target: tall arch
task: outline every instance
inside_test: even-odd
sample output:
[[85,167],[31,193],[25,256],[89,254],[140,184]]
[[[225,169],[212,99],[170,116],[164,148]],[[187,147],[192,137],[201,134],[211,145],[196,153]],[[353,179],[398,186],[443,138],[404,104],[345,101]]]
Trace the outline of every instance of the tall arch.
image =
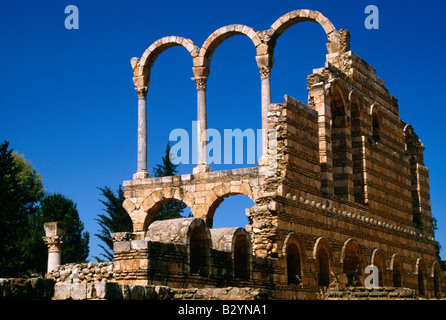
[[282,255],[285,257],[286,265],[287,283],[291,285],[296,284],[302,283],[303,275],[303,261],[305,261],[305,249],[301,241],[299,236],[295,233],[291,233],[286,236],[282,250]]
[[341,251],[341,262],[343,266],[343,273],[345,273],[347,277],[348,282],[347,283],[348,286],[358,286],[362,285],[361,280],[365,266],[365,263],[361,248],[357,240],[350,237],[345,243]]
[[206,39],[201,48],[198,57],[194,59],[194,67],[210,67],[212,57],[217,47],[227,39],[233,36],[239,35],[243,35],[249,37],[256,48],[263,43],[255,30],[250,27],[244,25],[238,24],[234,24],[226,26],[220,28],[215,31]]
[[304,9],[289,12],[285,14],[278,19],[270,26],[271,41],[273,45],[276,41],[287,29],[296,24],[303,21],[308,21],[315,22],[321,25],[325,32],[327,36],[328,42],[327,47],[328,53],[332,53],[339,52],[341,49],[339,38],[339,33],[330,21],[318,11]]
[[422,258],[418,258],[416,264],[416,271],[418,283],[418,294],[422,296],[423,296],[426,294],[425,289],[425,280],[426,274],[424,261]]
[[198,57],[200,51],[199,47],[196,46],[192,40],[185,38],[177,36],[167,36],[169,37],[164,37],[156,41],[147,48],[144,52],[140,59],[134,58],[131,60],[132,68],[134,71],[134,76],[135,86],[139,87],[142,85],[147,85],[150,77],[150,72],[156,60],[161,53],[168,49],[172,47],[178,46],[182,46],[188,51],[192,58]]
[[180,37],[171,36],[162,38],[156,41],[146,49],[141,58],[132,58],[130,62],[133,70],[133,80],[138,97],[138,115],[137,162],[137,171],[132,178],[137,179],[144,179],[149,177],[147,162],[147,98],[148,88],[150,84],[150,75],[151,69],[155,61],[160,54],[169,48],[176,46],[184,46],[194,59],[199,53],[199,49],[191,40]]
[[348,107],[348,102],[344,85],[339,80],[335,80],[330,85],[328,92],[328,103],[330,107],[331,120],[330,121],[332,154],[333,186],[334,194],[342,198],[352,200],[353,190],[352,160],[351,141],[351,128],[350,124],[351,118],[350,111]]
[[379,280],[378,281],[378,286],[384,286],[385,282],[386,272],[385,274],[386,269],[386,266],[383,253],[382,250],[377,248],[373,250],[371,258],[371,264],[375,265],[378,269]]
[[330,274],[331,266],[333,262],[333,255],[331,251],[330,246],[326,238],[321,237],[316,240],[313,251],[313,259],[315,260],[316,264],[317,282],[319,286],[324,286],[328,287],[330,283]]
[[392,278],[393,286],[396,287],[402,287],[403,280],[402,275],[403,275],[403,271],[401,259],[399,254],[393,254],[391,259],[390,268],[392,272]]
[[366,182],[364,170],[362,140],[364,135],[362,127],[363,123],[363,109],[364,103],[360,95],[357,91],[353,90],[349,92],[349,99],[351,119],[351,134],[352,156],[353,186],[353,196],[355,201],[364,204],[368,202],[368,196],[366,192]]

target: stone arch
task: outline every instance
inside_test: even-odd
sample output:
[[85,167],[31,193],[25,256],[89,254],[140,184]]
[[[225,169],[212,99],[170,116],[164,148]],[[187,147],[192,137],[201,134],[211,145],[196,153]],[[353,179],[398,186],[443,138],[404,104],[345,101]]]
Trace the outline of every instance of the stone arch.
[[[353,194],[353,181],[351,169],[352,163],[351,156],[351,139],[350,116],[350,111],[348,108],[349,105],[344,84],[340,80],[336,79],[330,83],[328,91],[328,103],[330,107],[330,119],[331,135],[332,155],[333,177],[333,182],[334,194],[342,198],[349,198],[349,194]],[[348,166],[350,169],[346,169]]]
[[316,264],[317,282],[319,286],[324,286],[328,287],[330,283],[330,276],[331,266],[333,262],[333,255],[328,241],[325,237],[321,237],[316,240],[313,251],[313,259],[315,260]]
[[263,43],[255,30],[250,27],[244,25],[238,24],[234,24],[222,27],[213,32],[205,41],[202,46],[199,53],[199,57],[194,59],[194,67],[210,67],[212,57],[217,47],[227,39],[233,36],[238,35],[244,35],[250,38],[256,48]]
[[418,282],[417,281],[418,287],[418,294],[422,296],[426,294],[425,289],[425,283],[426,273],[424,260],[422,258],[418,258],[416,264],[416,271]]
[[233,276],[238,279],[247,280],[250,278],[252,270],[252,246],[249,233],[243,228],[238,227],[236,228],[223,228],[209,229],[212,237],[212,245],[215,250],[227,252],[231,254],[233,272]]
[[293,284],[298,284],[302,283],[303,275],[303,270],[304,268],[303,263],[305,260],[305,248],[300,238],[296,233],[292,232],[286,236],[282,250],[282,254],[286,260],[286,265],[287,283],[292,285]]
[[179,46],[183,46],[190,54],[193,59],[199,55],[199,48],[191,40],[182,37],[174,36],[167,36],[169,37],[164,37],[156,41],[147,48],[140,59],[136,58],[131,59],[132,68],[134,72],[134,82],[136,87],[148,86],[150,75],[151,70],[154,63],[160,54],[166,50],[172,47]]
[[134,231],[146,231],[153,218],[154,215],[159,208],[164,204],[172,200],[176,200],[181,201],[187,205],[191,210],[193,215],[195,216],[195,200],[194,196],[183,189],[179,188],[166,187],[162,189],[154,191],[144,199],[138,209],[130,214],[133,222],[134,227]]
[[433,283],[434,287],[433,286],[434,292],[434,296],[438,298],[440,297],[441,290],[442,284],[442,274],[440,266],[437,260],[432,263],[432,270],[431,275],[433,279]]
[[206,215],[206,221],[207,225],[211,228],[213,224],[214,215],[217,209],[224,199],[230,196],[242,194],[248,196],[255,203],[257,196],[250,184],[246,182],[242,182],[241,184],[237,185],[231,185],[231,182],[225,182],[215,187],[209,191],[206,197],[206,202],[209,206],[209,209]]
[[402,280],[403,271],[401,259],[399,254],[393,254],[391,260],[390,264],[390,268],[392,271],[392,278],[393,286],[396,287],[402,287],[403,279]]
[[328,53],[332,53],[339,52],[341,48],[340,42],[340,38],[339,33],[330,21],[318,11],[304,9],[289,12],[285,14],[278,19],[271,25],[270,29],[271,39],[274,44],[277,40],[287,29],[296,24],[303,21],[308,21],[315,22],[321,25],[325,32],[327,36],[328,42],[327,47]]
[[145,234],[145,240],[156,242],[172,243],[186,246],[186,256],[185,258],[186,272],[194,273],[204,277],[210,274],[212,262],[211,259],[212,239],[211,234],[203,219],[199,218],[179,218],[175,219],[154,221],[148,228]]
[[385,280],[385,276],[386,266],[384,256],[382,250],[378,248],[377,248],[373,250],[371,257],[371,264],[376,266],[378,269],[379,280],[378,281],[378,286],[384,286]]
[[343,265],[343,271],[346,275],[348,280],[347,285],[352,286],[358,286],[362,285],[361,280],[365,266],[365,262],[360,245],[356,239],[352,238],[346,240],[342,248],[341,253],[341,258],[340,260]]

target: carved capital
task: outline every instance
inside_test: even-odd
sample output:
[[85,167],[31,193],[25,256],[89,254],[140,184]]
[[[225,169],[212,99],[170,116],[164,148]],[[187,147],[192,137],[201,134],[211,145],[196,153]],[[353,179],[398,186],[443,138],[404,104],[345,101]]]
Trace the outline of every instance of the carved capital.
[[191,79],[194,80],[196,84],[197,90],[206,90],[207,84],[206,86],[207,80],[209,78],[205,77],[195,77]]
[[63,236],[46,236],[42,237],[43,240],[48,247],[49,251],[60,251],[63,243]]
[[271,75],[271,68],[263,66],[261,67],[259,67],[260,75],[262,80],[269,79],[270,79]]
[[138,99],[146,99],[146,98],[148,91],[148,87],[146,86],[141,86],[143,87],[138,87],[134,89],[136,90],[138,95]]

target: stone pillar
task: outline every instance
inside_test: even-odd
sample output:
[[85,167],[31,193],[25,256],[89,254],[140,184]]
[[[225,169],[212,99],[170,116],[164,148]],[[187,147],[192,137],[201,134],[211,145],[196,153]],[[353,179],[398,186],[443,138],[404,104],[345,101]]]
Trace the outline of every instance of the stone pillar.
[[[137,172],[133,175],[133,179],[138,179],[149,178],[150,176],[147,170],[147,114],[146,99],[148,90],[148,86],[149,85],[135,88],[137,92],[138,96],[138,135],[137,146],[138,150],[137,157]],[[151,83],[149,79],[148,84]]]
[[48,247],[48,262],[47,273],[49,273],[53,270],[59,265],[61,264],[61,249],[63,241],[63,237],[66,231],[66,224],[62,222],[49,222],[44,224],[45,235],[43,239],[45,243]]
[[262,158],[260,162],[264,161],[264,160],[267,155],[267,147],[268,149],[267,140],[267,117],[269,105],[271,104],[271,84],[270,86],[271,71],[273,63],[273,59],[271,55],[265,54],[266,55],[256,56],[256,60],[259,68],[261,79],[261,108],[262,130]]
[[207,133],[206,135],[207,127],[206,98],[206,85],[209,73],[209,69],[206,67],[194,67],[193,70],[195,77],[191,79],[194,80],[196,84],[197,90],[197,167],[193,169],[193,173],[207,172],[212,171],[208,165],[207,152]]
[[315,75],[309,79],[308,87],[309,93],[309,99],[311,102],[312,106],[318,113],[319,135],[319,153],[321,169],[321,191],[328,194],[334,194],[333,177],[332,146],[331,141],[331,110],[326,101],[326,92],[325,83],[319,75]]

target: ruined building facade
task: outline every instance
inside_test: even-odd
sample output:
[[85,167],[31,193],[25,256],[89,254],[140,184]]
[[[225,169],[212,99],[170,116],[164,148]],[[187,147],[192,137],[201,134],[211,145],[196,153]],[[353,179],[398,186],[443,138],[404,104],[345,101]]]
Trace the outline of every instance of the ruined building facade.
[[[328,19],[318,12],[309,10],[296,10],[283,15],[266,31],[257,31],[245,25],[231,25],[220,28],[210,35],[200,49],[191,40],[175,36],[165,37],[153,43],[142,56],[131,60],[138,99],[138,168],[132,179],[124,182],[126,199],[123,205],[133,221],[133,232],[113,234],[114,244],[113,280],[123,284],[161,284],[173,287],[249,287],[269,290],[274,299],[316,298],[322,289],[334,284],[341,286],[365,286],[365,267],[372,264],[378,267],[380,287],[403,287],[413,289],[419,296],[444,297],[445,290],[435,248],[430,201],[429,172],[424,163],[423,155],[424,147],[411,126],[400,119],[398,101],[389,92],[372,67],[350,50],[350,34],[348,30],[336,29]],[[256,59],[260,72],[262,103],[261,107],[264,153],[257,167],[213,172],[206,162],[206,141],[200,140],[200,133],[206,130],[206,83],[213,53],[224,40],[235,35],[248,36],[256,49]],[[150,70],[157,57],[165,50],[174,46],[183,46],[191,55],[194,79],[197,85],[198,155],[199,163],[191,174],[154,178],[147,173],[147,143],[146,100],[150,83]],[[325,66],[308,76],[308,105],[287,96],[282,103],[271,103],[270,78],[276,40],[290,27],[301,21],[312,21],[322,26],[328,39]],[[213,214],[224,198],[243,193],[256,203],[247,213],[250,224],[244,228],[213,228]],[[194,217],[152,222],[152,217],[159,207],[170,200],[181,200],[190,208]]]

